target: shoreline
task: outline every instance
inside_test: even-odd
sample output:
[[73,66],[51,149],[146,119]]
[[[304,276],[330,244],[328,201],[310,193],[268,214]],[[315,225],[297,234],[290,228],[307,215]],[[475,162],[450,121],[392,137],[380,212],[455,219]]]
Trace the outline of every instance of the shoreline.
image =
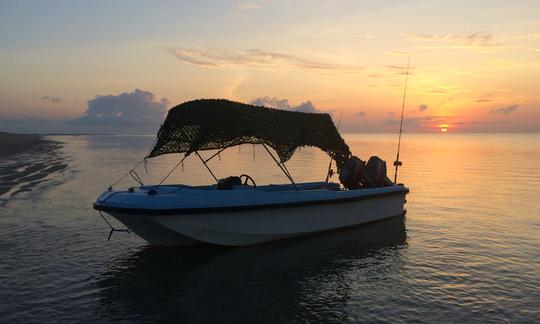
[[43,136],[35,134],[22,134],[12,133],[0,132],[0,156],[4,156],[11,155],[17,153],[23,152],[28,149],[34,148],[40,145],[44,144],[48,142]]
[[54,174],[62,173],[68,166],[64,161],[62,157],[56,153],[57,148],[60,147],[59,143],[46,139],[39,135],[33,134],[21,134],[0,132],[0,180],[0,206],[5,206],[13,197],[17,195],[34,191],[39,184],[51,181]]

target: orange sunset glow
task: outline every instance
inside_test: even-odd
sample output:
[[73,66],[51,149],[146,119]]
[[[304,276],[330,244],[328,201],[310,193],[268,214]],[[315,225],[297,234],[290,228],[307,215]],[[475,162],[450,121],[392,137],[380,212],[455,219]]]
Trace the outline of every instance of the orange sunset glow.
[[540,0],[0,0],[0,324],[7,323],[392,323],[540,323]]
[[439,124],[438,127],[439,128],[441,132],[446,133],[449,129],[450,128],[448,124]]
[[[412,4],[399,2],[325,1],[223,1],[218,4],[187,2],[171,3],[141,3],[125,8],[118,4],[103,3],[91,8],[89,4],[75,2],[49,11],[46,2],[23,3],[9,2],[2,5],[0,24],[4,41],[0,59],[1,84],[0,125],[7,130],[15,128],[45,132],[154,132],[168,109],[184,101],[201,98],[221,98],[301,111],[334,113],[343,110],[342,132],[397,132],[407,61],[411,62],[405,106],[404,129],[409,132],[444,132],[440,124],[460,125],[452,132],[539,132],[540,36],[539,5],[535,2],[523,1],[509,5],[505,2],[421,2]],[[92,101],[97,97],[119,98],[137,97],[136,88],[146,93],[136,109],[130,104],[116,103],[110,107]],[[132,123],[136,116],[149,121],[144,128]],[[99,13],[99,22],[87,13],[89,9]],[[167,103],[158,110],[151,108],[162,103]]]

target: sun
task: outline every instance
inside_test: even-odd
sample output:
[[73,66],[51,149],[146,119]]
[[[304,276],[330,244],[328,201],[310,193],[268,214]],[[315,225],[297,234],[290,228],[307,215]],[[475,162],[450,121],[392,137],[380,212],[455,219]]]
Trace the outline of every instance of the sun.
[[449,128],[450,128],[448,124],[440,124],[436,127],[438,127],[442,133],[444,133],[448,132]]

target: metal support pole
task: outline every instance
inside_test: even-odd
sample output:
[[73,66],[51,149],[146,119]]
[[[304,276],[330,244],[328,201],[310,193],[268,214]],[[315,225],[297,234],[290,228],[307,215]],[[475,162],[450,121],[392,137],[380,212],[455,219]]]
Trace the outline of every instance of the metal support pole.
[[174,171],[178,166],[182,164],[183,167],[183,162],[187,157],[189,155],[184,155],[184,156],[175,166],[159,183],[158,185],[154,186],[154,188],[161,185]]
[[270,156],[271,156],[278,166],[286,176],[291,182],[297,191],[299,190],[297,186],[292,177],[286,168],[286,166],[278,161],[264,143],[261,143]]
[[212,171],[208,166],[206,162],[200,155],[197,150],[196,152],[195,150],[195,153],[199,158],[203,164],[215,180],[217,183],[218,181],[218,179],[217,178]]
[[285,164],[286,163],[281,162],[281,166],[282,165],[284,169],[287,173],[292,182],[294,183],[294,181],[292,181],[292,176],[288,169],[287,168]]
[[214,158],[216,156],[217,156],[223,151],[229,147],[226,147],[221,149],[210,157],[205,160],[205,162],[207,162]]

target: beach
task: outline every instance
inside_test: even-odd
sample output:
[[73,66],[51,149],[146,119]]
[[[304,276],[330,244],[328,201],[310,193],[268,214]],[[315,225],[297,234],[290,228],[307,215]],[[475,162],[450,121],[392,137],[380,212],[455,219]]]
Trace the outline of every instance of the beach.
[[0,132],[0,156],[4,156],[24,151],[35,147],[43,144],[46,142],[40,135],[30,134],[21,134]]
[[62,146],[59,142],[46,139],[39,135],[7,133],[0,132],[0,205],[4,205],[11,199],[19,195],[38,189],[38,185],[50,182],[55,174],[63,172],[67,166],[62,157],[58,153],[58,149]]

